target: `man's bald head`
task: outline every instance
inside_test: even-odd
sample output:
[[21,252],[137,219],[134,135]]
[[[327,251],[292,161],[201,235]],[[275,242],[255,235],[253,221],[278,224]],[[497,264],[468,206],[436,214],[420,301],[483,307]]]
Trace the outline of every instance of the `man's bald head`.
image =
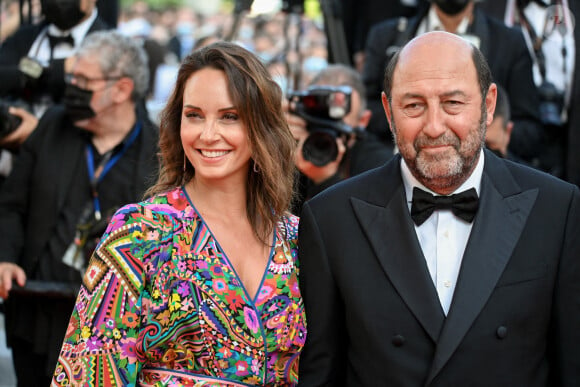
[[439,60],[447,61],[451,58],[456,61],[466,61],[467,65],[474,64],[481,92],[482,98],[486,95],[492,82],[492,78],[491,71],[487,62],[481,51],[467,41],[457,35],[442,31],[435,31],[419,35],[410,41],[395,54],[388,64],[385,72],[384,85],[383,91],[386,95],[388,100],[391,101],[391,92],[395,75],[395,71],[412,63],[414,64],[423,63],[432,65]]

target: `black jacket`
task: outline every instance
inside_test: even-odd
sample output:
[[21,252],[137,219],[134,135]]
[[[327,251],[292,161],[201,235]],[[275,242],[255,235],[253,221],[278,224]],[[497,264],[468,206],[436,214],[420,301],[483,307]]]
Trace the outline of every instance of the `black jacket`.
[[[40,78],[37,82],[33,83],[23,75],[18,68],[21,58],[26,57],[32,45],[42,31],[47,27],[47,22],[37,24],[22,26],[12,35],[5,40],[0,46],[0,97],[9,97],[12,99],[20,98],[32,102],[38,94],[49,93],[56,103],[61,99],[64,88],[64,59],[57,59],[50,62],[48,70],[45,70]],[[96,31],[109,29],[110,27],[101,19],[97,17],[89,29],[87,34]]]

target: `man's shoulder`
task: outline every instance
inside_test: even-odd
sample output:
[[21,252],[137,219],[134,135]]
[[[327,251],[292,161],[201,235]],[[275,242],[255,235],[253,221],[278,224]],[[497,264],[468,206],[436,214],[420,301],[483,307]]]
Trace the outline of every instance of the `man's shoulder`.
[[419,16],[416,15],[412,17],[405,17],[405,16],[389,18],[387,19],[372,25],[369,30],[369,35],[380,36],[396,34],[405,33],[408,29],[417,24],[419,20]]
[[[534,189],[538,189],[542,195],[551,195],[559,193],[567,194],[572,191],[578,189],[575,185],[565,181],[550,174],[521,163],[503,159],[501,159],[501,163],[508,170],[510,175],[522,190]],[[493,168],[490,172],[490,176],[495,183],[496,184],[502,184],[502,179],[496,179],[497,176],[501,176],[500,174],[496,173]]]
[[[520,26],[510,26],[506,25],[503,21],[489,15],[482,11],[475,11],[480,13],[480,17],[488,26],[490,34],[501,37],[501,39],[508,39],[508,41],[519,41],[524,44],[525,42]],[[505,40],[501,40],[499,41],[494,41],[494,43],[501,43]]]
[[328,188],[317,195],[309,201],[316,206],[337,206],[349,201],[354,198],[369,202],[377,202],[382,201],[384,197],[389,195],[389,191],[394,187],[402,184],[398,167],[398,158],[396,157],[382,166],[366,171],[360,174],[346,179]]

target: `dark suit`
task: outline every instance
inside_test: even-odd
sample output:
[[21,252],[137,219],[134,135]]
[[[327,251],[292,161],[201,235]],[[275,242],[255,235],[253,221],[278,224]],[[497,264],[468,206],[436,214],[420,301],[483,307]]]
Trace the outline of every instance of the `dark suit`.
[[400,156],[396,156],[386,165],[350,179],[327,190],[304,205],[299,229],[300,286],[305,303],[308,327],[306,344],[300,360],[300,386],[332,386],[447,387],[451,386],[508,387],[580,386],[580,193],[578,188],[539,171],[500,159],[486,150],[480,204],[463,258],[449,314],[445,317],[417,238],[406,200],[400,169]]
[[[58,59],[50,61],[49,71],[45,71],[41,77],[38,84],[35,84],[33,89],[28,89],[29,86],[25,84],[25,78],[18,68],[18,65],[22,57],[26,57],[32,45],[42,31],[47,27],[47,23],[43,22],[38,24],[30,25],[26,25],[20,28],[0,45],[0,96],[8,95],[14,98],[19,97],[27,100],[31,102],[38,93],[47,92],[53,97],[56,102],[60,100],[64,86],[64,59]],[[89,29],[88,33],[100,30],[105,30],[110,28],[103,20],[97,17]]]
[[[0,191],[0,262],[14,262],[24,269],[28,279],[55,280],[41,277],[39,257],[47,251],[48,242],[56,232],[63,217],[64,208],[71,192],[71,187],[77,184],[74,166],[83,160],[87,138],[81,129],[74,127],[67,118],[62,107],[58,105],[49,109],[42,117],[37,128],[23,145],[13,170]],[[71,300],[65,299],[58,303],[36,298],[23,300],[11,295],[6,302],[6,327],[8,343],[11,347],[16,339],[34,344],[33,352],[48,353],[49,357],[47,367],[52,373],[74,302],[74,296]],[[121,188],[118,200],[118,206],[141,199],[146,189],[155,181],[157,174],[158,129],[148,120],[146,112],[138,112],[138,118],[143,123],[141,131],[134,143],[140,147],[133,174],[126,179],[126,187]],[[54,262],[53,265],[62,265],[62,271],[73,272],[76,276],[70,275],[72,285],[80,286],[80,275],[76,271],[60,262]],[[37,324],[34,317],[40,314],[51,314],[49,326]],[[75,277],[79,281],[74,284]]]
[[[473,15],[473,21],[467,32],[480,38],[480,49],[488,61],[495,82],[501,84],[509,95],[512,119],[514,123],[514,128],[511,136],[510,149],[520,157],[529,162],[540,154],[544,133],[538,113],[539,100],[533,80],[532,63],[521,31],[505,26],[502,21],[490,17],[476,8]],[[391,140],[380,97],[382,92],[385,70],[388,60],[395,51],[415,36],[420,23],[426,15],[428,8],[422,13],[409,19],[393,19],[387,20],[372,27],[367,38],[365,65],[363,72],[363,78],[367,91],[367,99],[373,114],[368,130],[380,134],[385,142]]]

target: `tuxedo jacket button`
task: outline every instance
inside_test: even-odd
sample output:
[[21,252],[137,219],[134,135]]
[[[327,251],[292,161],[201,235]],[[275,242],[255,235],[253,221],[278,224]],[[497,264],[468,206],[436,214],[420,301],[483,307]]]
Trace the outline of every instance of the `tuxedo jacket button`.
[[496,331],[496,334],[499,339],[504,339],[507,335],[507,327],[503,326],[499,326]]
[[400,347],[405,343],[406,339],[401,335],[394,335],[392,338],[392,344],[397,347]]

